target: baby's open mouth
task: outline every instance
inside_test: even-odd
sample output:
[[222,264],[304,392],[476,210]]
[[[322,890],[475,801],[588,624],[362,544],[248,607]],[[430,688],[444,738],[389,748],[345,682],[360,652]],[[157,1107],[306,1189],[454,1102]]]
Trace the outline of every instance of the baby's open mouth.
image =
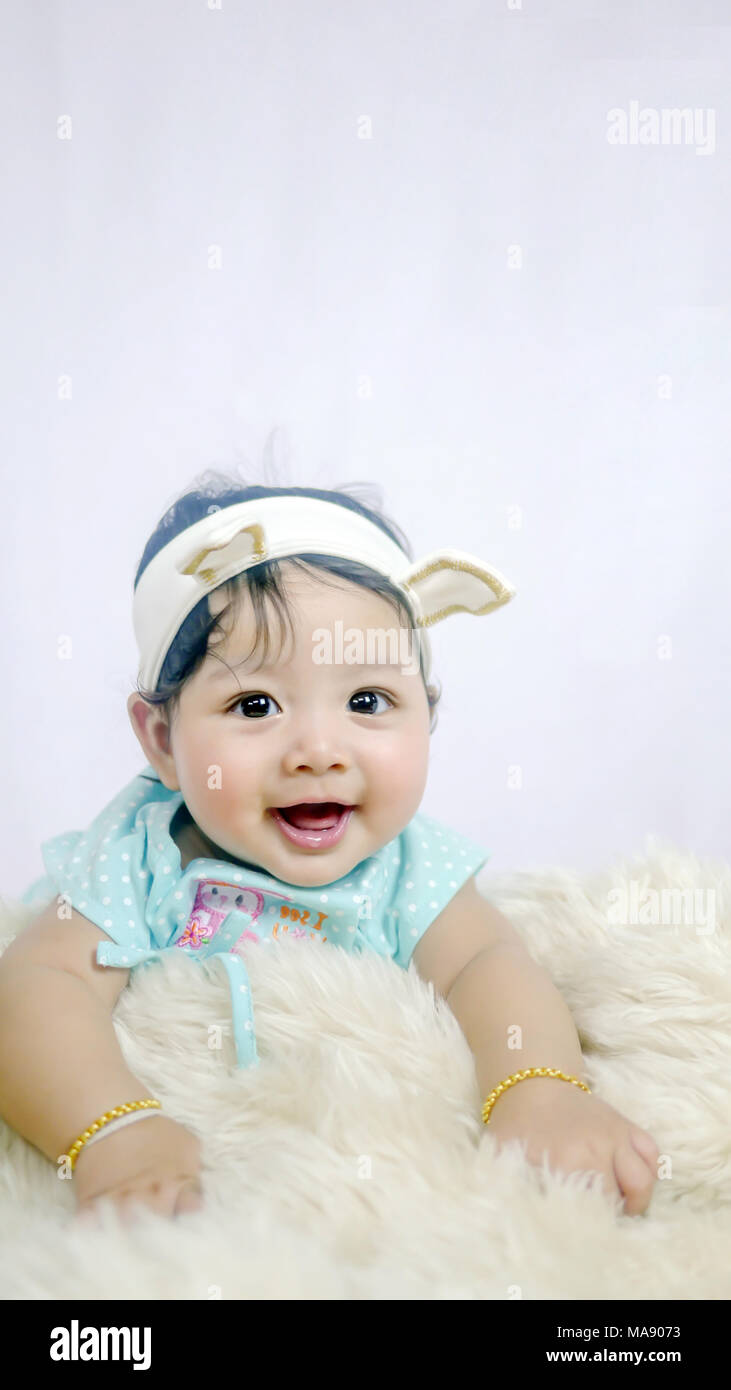
[[343,804],[334,802],[323,802],[321,803],[301,803],[287,807],[275,808],[286,821],[297,829],[319,831],[332,828],[336,826],[344,812],[352,808]]

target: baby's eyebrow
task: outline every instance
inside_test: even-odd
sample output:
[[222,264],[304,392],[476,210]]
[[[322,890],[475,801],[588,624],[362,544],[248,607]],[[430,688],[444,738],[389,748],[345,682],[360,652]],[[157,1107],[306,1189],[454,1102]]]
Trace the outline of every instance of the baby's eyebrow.
[[[232,675],[257,675],[272,672],[280,667],[281,662],[269,663],[247,670],[240,670],[246,664],[242,662],[230,668],[224,665],[212,670],[209,677],[210,684]],[[380,663],[338,663],[344,670],[373,671],[394,673],[403,663],[399,661]],[[321,663],[325,664],[336,664],[334,663]]]
[[[236,674],[245,663],[241,662],[231,667],[224,665],[218,666],[209,673],[209,683],[212,684],[223,677],[229,677]],[[255,668],[251,668],[251,673],[266,672],[274,669],[279,663],[269,664]],[[242,674],[248,674],[245,670]]]
[[358,662],[346,663],[346,670],[349,666],[351,671],[355,667],[360,671],[393,671],[404,664],[401,659],[399,662],[364,662],[361,664]]

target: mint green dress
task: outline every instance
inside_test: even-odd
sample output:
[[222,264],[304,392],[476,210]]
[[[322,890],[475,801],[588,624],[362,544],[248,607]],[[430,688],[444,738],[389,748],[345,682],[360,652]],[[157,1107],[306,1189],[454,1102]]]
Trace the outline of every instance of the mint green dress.
[[245,958],[247,950],[270,946],[283,937],[317,941],[352,952],[374,951],[406,969],[418,940],[465,882],[484,865],[490,853],[466,836],[419,812],[397,837],[332,883],[309,888],[290,884],[258,868],[198,857],[182,870],[180,851],[169,830],[184,795],[166,789],[149,763],[97,816],[85,831],[68,831],[41,844],[45,874],[28,888],[20,901],[39,910],[59,896],[112,938],[97,945],[97,964],[131,969],[169,953],[183,953],[199,961],[219,955],[229,976],[237,1067],[258,1064],[252,996]]

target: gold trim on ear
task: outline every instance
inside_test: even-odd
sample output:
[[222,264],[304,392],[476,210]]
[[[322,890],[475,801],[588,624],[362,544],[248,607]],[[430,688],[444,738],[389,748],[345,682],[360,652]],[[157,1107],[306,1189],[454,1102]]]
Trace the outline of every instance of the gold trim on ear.
[[468,572],[484,582],[495,595],[495,599],[476,609],[460,603],[455,603],[419,618],[418,622],[419,626],[428,627],[455,612],[461,611],[470,613],[475,616],[484,615],[509,602],[514,595],[514,590],[508,587],[493,573],[466,561],[442,558],[428,564],[404,581],[405,587],[412,588],[431,574],[440,570],[449,569]]
[[197,568],[207,556],[215,551],[223,549],[229,546],[235,537],[243,533],[251,535],[253,542],[253,554],[256,558],[257,563],[265,559],[267,554],[264,529],[260,524],[255,523],[240,527],[234,534],[226,540],[210,546],[198,552],[192,560],[181,570],[181,574],[195,574],[209,585],[214,586],[217,578],[217,570],[210,566],[204,569]]

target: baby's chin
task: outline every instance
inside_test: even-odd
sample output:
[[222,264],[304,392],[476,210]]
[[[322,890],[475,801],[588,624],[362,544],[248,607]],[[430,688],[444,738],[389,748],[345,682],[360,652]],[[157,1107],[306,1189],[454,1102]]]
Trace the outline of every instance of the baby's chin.
[[[224,857],[238,869],[262,872],[292,887],[311,888],[325,887],[347,877],[362,862],[377,851],[385,840],[369,844],[374,838],[353,818],[346,828],[344,839],[329,848],[307,849],[290,842],[274,823],[255,828],[246,845],[240,840],[238,846],[225,847]],[[223,851],[224,847],[209,839],[209,853],[214,857],[216,849]]]
[[291,886],[305,888],[326,887],[348,876],[364,856],[325,854],[299,854],[295,851],[292,856],[278,856],[275,865],[274,855],[264,871]]
[[336,850],[318,853],[292,849],[291,854],[287,849],[257,853],[252,847],[245,851],[227,850],[211,841],[206,850],[206,855],[244,871],[249,870],[266,874],[279,881],[295,887],[310,888],[324,887],[346,877],[366,855],[355,853],[345,854]]

